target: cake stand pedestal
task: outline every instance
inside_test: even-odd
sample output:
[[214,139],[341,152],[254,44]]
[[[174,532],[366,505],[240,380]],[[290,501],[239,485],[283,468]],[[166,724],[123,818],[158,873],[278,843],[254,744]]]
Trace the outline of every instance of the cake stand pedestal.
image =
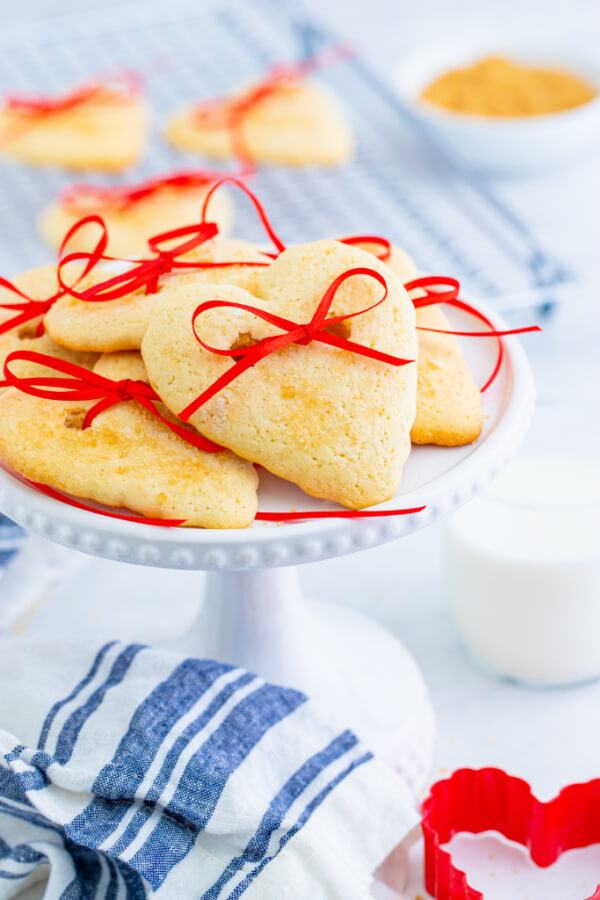
[[[517,339],[507,338],[501,375],[484,397],[484,432],[475,444],[459,448],[416,447],[410,455],[398,495],[379,509],[427,505],[422,513],[387,518],[321,519],[282,523],[256,523],[248,529],[227,531],[156,527],[114,519],[69,506],[39,492],[0,469],[0,510],[19,524],[53,542],[92,555],[151,567],[208,571],[198,619],[179,646],[194,655],[210,657],[249,668],[268,680],[302,689],[353,729],[417,789],[427,776],[433,737],[433,719],[426,690],[416,665],[398,639],[363,616],[335,604],[310,605],[301,595],[294,566],[346,554],[403,537],[449,513],[483,487],[514,453],[529,423],[534,403],[533,383],[527,360]],[[260,508],[271,511],[331,509],[331,504],[308,497],[295,487],[261,471]],[[482,384],[495,362],[495,340],[465,341],[466,358],[477,380]],[[452,317],[461,331],[471,327],[473,321],[456,312]],[[165,608],[177,602],[175,591],[164,598]],[[500,329],[504,324],[486,308],[482,308]],[[401,554],[398,566],[398,584],[402,585]]]

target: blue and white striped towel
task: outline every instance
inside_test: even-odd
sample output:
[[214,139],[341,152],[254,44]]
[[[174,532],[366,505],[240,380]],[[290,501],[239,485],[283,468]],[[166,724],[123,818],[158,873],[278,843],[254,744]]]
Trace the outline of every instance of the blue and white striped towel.
[[0,900],[14,897],[39,880],[39,895],[54,900],[143,898],[154,893],[159,897],[196,900],[356,900],[367,897],[372,872],[416,822],[416,815],[408,788],[385,766],[375,759],[351,731],[334,727],[329,716],[299,692],[269,684],[245,670],[210,661],[182,657],[164,650],[112,642],[104,645],[47,638],[5,638],[0,643]]

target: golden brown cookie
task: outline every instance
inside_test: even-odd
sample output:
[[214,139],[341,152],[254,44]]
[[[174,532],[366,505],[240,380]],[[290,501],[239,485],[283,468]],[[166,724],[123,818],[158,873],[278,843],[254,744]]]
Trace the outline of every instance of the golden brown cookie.
[[[184,519],[186,525],[213,528],[235,528],[247,526],[254,518],[257,507],[257,477],[252,465],[226,451],[212,454],[199,450],[174,433],[163,423],[135,402],[123,402],[99,414],[86,430],[81,428],[84,411],[90,407],[90,402],[42,400],[10,387],[0,398],[0,457],[7,466],[27,478],[73,495],[115,507],[124,507],[150,517]],[[128,378],[145,380],[144,368],[138,354],[118,354],[99,359],[95,371],[112,379]]]
[[0,112],[0,152],[6,156],[34,165],[54,165],[76,170],[93,169],[111,171],[121,170],[138,161],[141,156],[147,135],[148,116],[145,102],[139,94],[108,89],[96,93],[84,102],[39,115],[6,106]]
[[[0,335],[0,379],[5,360],[9,353],[19,350],[31,350],[65,360],[90,369],[98,358],[98,354],[73,351],[56,344],[47,333],[37,334],[42,317],[40,316]],[[48,265],[28,272],[14,279],[14,284],[30,297],[39,300],[47,299],[57,291],[56,266]],[[49,374],[38,366],[30,367],[25,361],[18,361],[13,368],[19,376]],[[23,298],[3,288],[0,292],[0,303],[17,303]],[[15,315],[14,311],[0,307],[0,324],[5,323]]]
[[[107,253],[116,256],[143,256],[148,254],[148,237],[199,221],[207,188],[166,186],[131,204],[103,203],[101,195],[95,198],[90,194],[83,194],[80,201],[59,198],[42,210],[38,222],[40,233],[51,246],[59,247],[69,228],[85,215],[96,214],[102,216],[108,228],[109,238]],[[212,196],[208,206],[207,219],[218,223],[220,235],[224,236],[230,232],[233,216],[232,204],[228,194],[221,189]],[[98,241],[98,231],[97,226],[91,225],[78,230],[69,243],[69,248],[74,251],[91,251]]]
[[[158,292],[149,294],[142,288],[122,298],[99,302],[83,301],[68,295],[59,299],[46,316],[45,323],[48,332],[55,341],[63,346],[82,351],[109,352],[139,349],[153,308],[161,302],[163,289],[172,282],[179,284],[187,283],[199,289],[206,283],[227,283],[251,286],[260,268],[252,266],[233,265],[228,266],[185,271],[164,276],[161,280]],[[185,260],[222,262],[231,261],[255,261],[269,263],[270,259],[248,242],[225,238],[217,237],[186,255]],[[106,269],[103,274],[97,271],[94,276],[96,280],[111,277]]]
[[[397,490],[410,448],[410,431],[415,415],[416,363],[398,367],[313,341],[310,345],[290,345],[248,369],[190,417],[190,422],[203,434],[299,486],[312,495],[337,501],[348,507],[363,508],[391,498]],[[311,319],[323,295],[337,277],[356,266],[374,269],[387,280],[389,298],[369,312],[335,326],[336,333],[358,343],[400,357],[416,359],[415,310],[400,281],[388,268],[364,251],[330,240],[286,249],[271,266],[258,272],[252,293],[230,285],[197,287],[173,282],[163,291],[163,302],[154,309],[141,349],[152,385],[172,411],[181,412],[233,364],[231,359],[205,350],[196,342],[190,321],[199,303],[214,299],[248,304],[305,324]],[[236,348],[281,332],[249,312],[232,309],[215,309],[201,315],[195,328],[205,342],[219,348]],[[382,297],[382,285],[363,274],[346,280],[336,293],[330,315],[343,315],[369,307]]]
[[[203,116],[197,107],[180,111],[169,120],[166,131],[168,139],[177,147],[221,159],[238,155],[240,140],[245,153],[252,161],[300,166],[310,164],[337,165],[350,160],[354,152],[354,142],[350,130],[334,97],[317,85],[303,80],[282,84],[247,109],[240,120],[239,126],[227,124],[228,109],[226,103],[220,113]],[[235,103],[248,92],[244,92],[231,99]],[[241,136],[236,140],[234,131]]]
[[[418,366],[417,411],[411,434],[412,441],[416,444],[435,444],[443,446],[454,446],[472,443],[480,435],[483,425],[482,399],[456,337],[451,335],[433,333],[422,329],[429,328],[446,330],[452,327],[440,306],[421,307],[416,312],[417,334],[419,346]],[[419,273],[412,259],[401,249],[393,245],[387,264],[404,283],[417,278]],[[381,252],[379,247],[365,243],[359,245],[372,252]]]

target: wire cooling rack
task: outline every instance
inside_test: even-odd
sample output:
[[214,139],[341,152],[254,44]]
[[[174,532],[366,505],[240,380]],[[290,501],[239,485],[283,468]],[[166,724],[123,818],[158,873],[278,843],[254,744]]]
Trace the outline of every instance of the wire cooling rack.
[[[359,55],[320,73],[317,77],[329,85],[343,103],[359,141],[356,161],[338,169],[264,167],[253,183],[286,244],[355,232],[385,234],[411,253],[422,270],[457,276],[472,296],[494,300],[498,308],[554,301],[572,277],[550,249],[539,246],[528,225],[498,199],[484,180],[461,168],[445,151]],[[154,118],[152,141],[144,162],[119,180],[132,180],[207,161],[171,149],[161,136],[161,124],[171,111],[199,99],[220,95],[260,75],[274,62],[295,59],[338,41],[337,36],[312,23],[293,0],[225,0],[187,5],[149,2],[6,29],[0,36],[0,93],[9,90],[62,91],[91,75],[126,64],[145,75]],[[8,277],[53,258],[35,233],[37,211],[73,178],[57,169],[38,170],[14,163],[0,165],[0,273]],[[261,241],[263,236],[249,207],[240,202],[235,235]],[[86,180],[107,183],[107,178],[89,173]]]

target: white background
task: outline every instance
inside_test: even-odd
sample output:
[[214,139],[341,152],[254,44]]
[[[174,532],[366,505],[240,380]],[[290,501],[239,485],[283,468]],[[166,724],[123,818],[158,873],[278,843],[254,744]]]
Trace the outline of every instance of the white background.
[[[335,599],[369,612],[400,635],[417,658],[430,689],[437,714],[438,734],[434,778],[463,766],[497,765],[530,781],[540,797],[549,797],[567,782],[600,776],[600,684],[547,692],[528,690],[497,681],[479,672],[466,658],[458,643],[446,607],[440,547],[442,530],[436,526],[401,542],[337,560],[305,566],[300,572],[305,590],[315,597]],[[555,175],[501,182],[500,189],[527,206],[529,216],[543,236],[549,238],[579,275],[580,285],[574,298],[543,323],[544,335],[528,337],[525,342],[534,367],[539,397],[538,409],[523,452],[556,449],[598,456],[600,452],[600,288],[600,155]],[[392,72],[403,52],[435,37],[449,40],[474,27],[490,33],[523,32],[555,38],[597,56],[600,43],[600,2],[596,0],[504,0],[500,3],[483,0],[359,0],[305,0],[309,9],[324,17]],[[502,866],[489,846],[480,857],[472,881],[493,900],[539,900],[556,896],[568,900],[589,896],[600,879],[600,848],[589,851],[586,863],[559,886],[556,873],[535,873],[534,883],[526,882],[527,865]],[[18,5],[2,0],[2,23],[15,23],[39,16],[103,6],[119,7],[117,2],[94,3],[89,0],[21,0]],[[78,608],[41,609],[24,625],[28,631],[40,630],[57,612],[69,616],[69,625],[74,631],[95,629],[94,613],[82,601]],[[132,596],[130,602],[140,604],[140,621],[148,623],[134,636],[142,640],[156,637],[158,609],[142,613],[142,601]],[[192,610],[169,605],[169,629],[183,628]],[[416,873],[407,896],[414,898],[420,887]],[[519,324],[532,317],[520,312]]]

